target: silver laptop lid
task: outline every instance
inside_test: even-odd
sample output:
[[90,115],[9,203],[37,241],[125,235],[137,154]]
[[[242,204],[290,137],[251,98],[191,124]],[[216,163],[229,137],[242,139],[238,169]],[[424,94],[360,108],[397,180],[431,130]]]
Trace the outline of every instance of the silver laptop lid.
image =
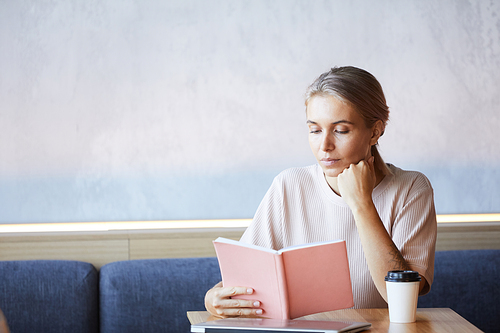
[[300,332],[309,333],[311,332],[320,333],[356,332],[367,329],[372,325],[370,323],[362,322],[326,321],[302,320],[286,320],[259,318],[229,318],[200,323],[191,325],[191,333],[230,333],[232,332],[239,333],[255,331],[255,333],[272,332]]

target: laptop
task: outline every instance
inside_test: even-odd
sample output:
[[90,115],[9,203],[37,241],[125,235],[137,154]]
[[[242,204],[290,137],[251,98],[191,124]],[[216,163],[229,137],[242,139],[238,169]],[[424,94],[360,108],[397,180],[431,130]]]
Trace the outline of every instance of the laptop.
[[199,323],[191,325],[191,333],[266,333],[283,332],[308,333],[312,332],[317,333],[322,333],[359,332],[367,329],[371,327],[371,323],[363,322],[325,321],[305,320],[287,320],[260,318],[228,318],[212,321]]

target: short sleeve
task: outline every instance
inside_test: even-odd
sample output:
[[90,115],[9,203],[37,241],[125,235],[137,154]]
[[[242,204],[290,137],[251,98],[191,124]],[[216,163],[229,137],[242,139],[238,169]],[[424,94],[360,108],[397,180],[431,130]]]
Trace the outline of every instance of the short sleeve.
[[424,288],[420,294],[424,294],[430,291],[430,287],[433,281],[435,248],[437,233],[437,225],[432,186],[425,176],[421,175],[414,183],[409,193],[403,208],[398,214],[393,226],[392,239],[411,269],[417,271],[420,275],[424,276],[428,283]]
[[283,225],[284,221],[283,182],[277,177],[276,177],[261,202],[250,225],[246,230],[240,240],[242,242],[278,250],[283,247]]

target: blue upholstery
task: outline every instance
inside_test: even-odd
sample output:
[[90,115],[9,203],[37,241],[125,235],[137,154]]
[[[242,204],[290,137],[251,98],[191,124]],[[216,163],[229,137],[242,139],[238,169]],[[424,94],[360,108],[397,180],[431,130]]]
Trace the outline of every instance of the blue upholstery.
[[0,307],[4,313],[12,333],[32,333],[36,332],[53,333],[98,333],[98,273],[92,264],[74,261],[54,261],[38,260],[36,261],[6,261],[0,262]]
[[186,259],[160,259],[138,260],[111,263],[102,267],[100,271],[100,297],[101,333],[108,333],[167,332],[172,333],[180,332],[185,333],[190,331],[190,325],[186,315],[186,311],[195,311],[204,310],[204,293],[221,280],[217,258],[188,258]]
[[[133,260],[107,264],[101,268],[100,276],[91,264],[72,261],[0,261],[0,306],[6,317],[12,333],[37,332],[60,333],[101,333],[155,332],[184,333],[189,331],[189,322],[185,312],[204,310],[203,298],[206,291],[221,280],[217,258],[201,258]],[[497,332],[500,325],[500,307],[498,303],[500,296],[500,250],[468,250],[462,251],[436,252],[434,283],[429,294],[419,298],[419,307],[446,307],[452,309],[485,332]]]
[[467,250],[465,251],[448,251],[436,252],[435,263],[435,277],[430,293],[419,298],[418,306],[426,308],[432,307],[436,308],[443,307],[450,308],[485,332],[498,332],[500,328],[500,250]]

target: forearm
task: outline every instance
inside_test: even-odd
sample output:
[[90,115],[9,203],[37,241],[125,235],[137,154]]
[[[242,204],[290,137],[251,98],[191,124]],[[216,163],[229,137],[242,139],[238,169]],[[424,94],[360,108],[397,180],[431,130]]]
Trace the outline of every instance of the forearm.
[[[373,202],[372,193],[375,186],[382,181],[383,176],[379,176],[377,181],[376,173],[373,165],[373,156],[366,161],[361,161],[355,165],[351,165],[342,172],[337,178],[337,183],[339,192],[351,209],[353,214],[365,257],[372,279],[381,296],[387,301],[386,288],[384,278],[389,270],[407,270],[411,269],[385,228],[379,216],[376,208]],[[421,275],[420,290],[421,292],[427,284],[426,279]]]
[[374,283],[381,296],[387,301],[386,288],[384,278],[389,270],[406,270],[410,269],[407,263],[387,232],[383,224],[373,203],[369,202],[361,206],[354,208],[353,212],[358,232],[362,245],[367,264]]

